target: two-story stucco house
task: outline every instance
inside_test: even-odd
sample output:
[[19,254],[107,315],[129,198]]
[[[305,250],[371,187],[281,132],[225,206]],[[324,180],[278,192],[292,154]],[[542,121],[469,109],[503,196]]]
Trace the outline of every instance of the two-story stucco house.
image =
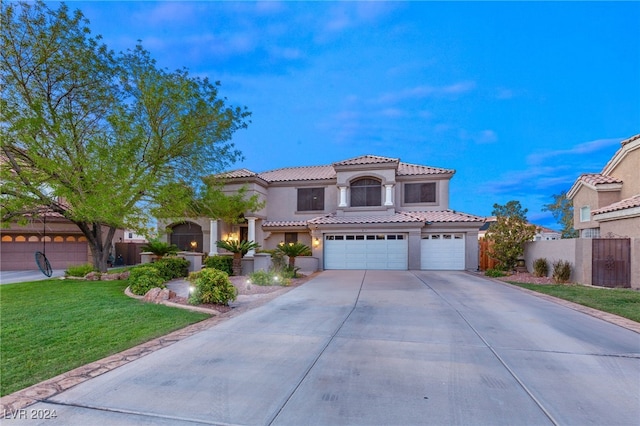
[[581,175],[576,181],[566,196],[572,200],[574,208],[574,228],[579,231],[582,238],[615,237],[640,237],[640,133],[621,142],[621,147],[604,167],[600,173],[590,173]]
[[246,223],[234,226],[204,218],[176,225],[169,236],[172,242],[186,241],[190,239],[205,252],[216,253],[215,240],[235,238],[257,241],[263,249],[274,249],[279,244],[299,241],[311,247],[319,269],[413,269],[476,270],[478,266],[478,231],[485,218],[449,210],[449,185],[454,170],[405,163],[396,158],[366,155],[326,165],[283,168],[259,173],[243,169],[221,174],[225,181],[224,191],[231,193],[246,185],[249,195],[256,194],[267,204],[261,211],[245,212]]

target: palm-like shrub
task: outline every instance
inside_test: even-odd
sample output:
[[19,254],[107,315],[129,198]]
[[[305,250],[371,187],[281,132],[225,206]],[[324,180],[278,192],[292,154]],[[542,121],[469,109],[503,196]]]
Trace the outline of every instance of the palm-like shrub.
[[232,265],[233,275],[242,275],[242,257],[251,250],[256,249],[260,247],[260,245],[253,241],[248,241],[244,240],[240,241],[236,240],[221,240],[216,242],[216,246],[223,249],[233,253],[233,263]]
[[180,249],[174,244],[167,243],[159,240],[155,239],[150,241],[140,248],[144,251],[151,252],[157,256],[162,257],[168,255],[175,255]]
[[290,270],[295,270],[295,258],[299,256],[309,256],[312,254],[311,249],[306,245],[298,242],[286,244],[282,243],[278,246],[278,250],[290,258],[288,264]]

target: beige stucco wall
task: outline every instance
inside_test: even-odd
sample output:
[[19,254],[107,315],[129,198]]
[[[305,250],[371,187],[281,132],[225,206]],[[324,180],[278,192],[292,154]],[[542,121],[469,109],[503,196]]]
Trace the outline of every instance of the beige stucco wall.
[[640,238],[640,216],[630,218],[620,219],[609,221],[600,221],[600,232],[602,237],[606,237],[610,234],[615,237],[636,237]]
[[634,144],[635,148],[627,153],[623,160],[610,170],[610,175],[615,177],[623,181],[623,185],[620,195],[621,199],[625,199],[637,194],[640,189],[640,146],[637,141]]
[[585,206],[590,206],[591,211],[592,211],[598,208],[598,195],[596,191],[583,185],[576,193],[573,198],[574,214],[574,229],[578,230],[590,228],[595,228],[599,226],[598,222],[592,220],[584,222],[581,222],[580,217],[580,209]]
[[568,261],[572,266],[572,270],[571,281],[584,284],[591,284],[591,239],[567,239],[543,241],[537,241],[525,243],[525,252],[524,252],[526,267],[529,272],[533,272],[533,264],[536,259],[541,258],[545,258],[548,263],[549,271],[548,276],[552,276],[553,270],[553,262],[560,260]]

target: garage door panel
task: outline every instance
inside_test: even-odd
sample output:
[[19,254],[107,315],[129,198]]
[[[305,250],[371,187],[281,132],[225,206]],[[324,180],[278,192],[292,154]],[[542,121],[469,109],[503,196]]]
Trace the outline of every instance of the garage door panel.
[[421,269],[426,270],[465,270],[465,241],[462,234],[433,234],[427,236],[421,240]]
[[[43,242],[3,242],[0,249],[2,254],[0,263],[2,270],[36,270],[37,266],[35,262],[35,252],[39,251],[43,251]],[[53,269],[65,269],[72,265],[84,264],[88,262],[88,247],[86,242],[47,242],[44,248],[46,255]]]
[[345,235],[325,236],[324,269],[387,269],[406,270],[408,263],[408,243],[406,238],[401,235],[393,234],[389,239],[384,235],[367,235],[349,236]]

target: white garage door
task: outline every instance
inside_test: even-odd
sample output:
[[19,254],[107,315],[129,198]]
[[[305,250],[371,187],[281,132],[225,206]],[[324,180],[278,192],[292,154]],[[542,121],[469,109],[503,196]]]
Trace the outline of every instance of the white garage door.
[[408,269],[408,243],[407,236],[402,234],[337,234],[333,235],[325,235],[324,258],[324,269],[369,269],[404,270]]
[[441,234],[431,234],[423,236],[421,243],[421,269],[426,270],[465,270],[465,243],[464,234],[443,233]]

